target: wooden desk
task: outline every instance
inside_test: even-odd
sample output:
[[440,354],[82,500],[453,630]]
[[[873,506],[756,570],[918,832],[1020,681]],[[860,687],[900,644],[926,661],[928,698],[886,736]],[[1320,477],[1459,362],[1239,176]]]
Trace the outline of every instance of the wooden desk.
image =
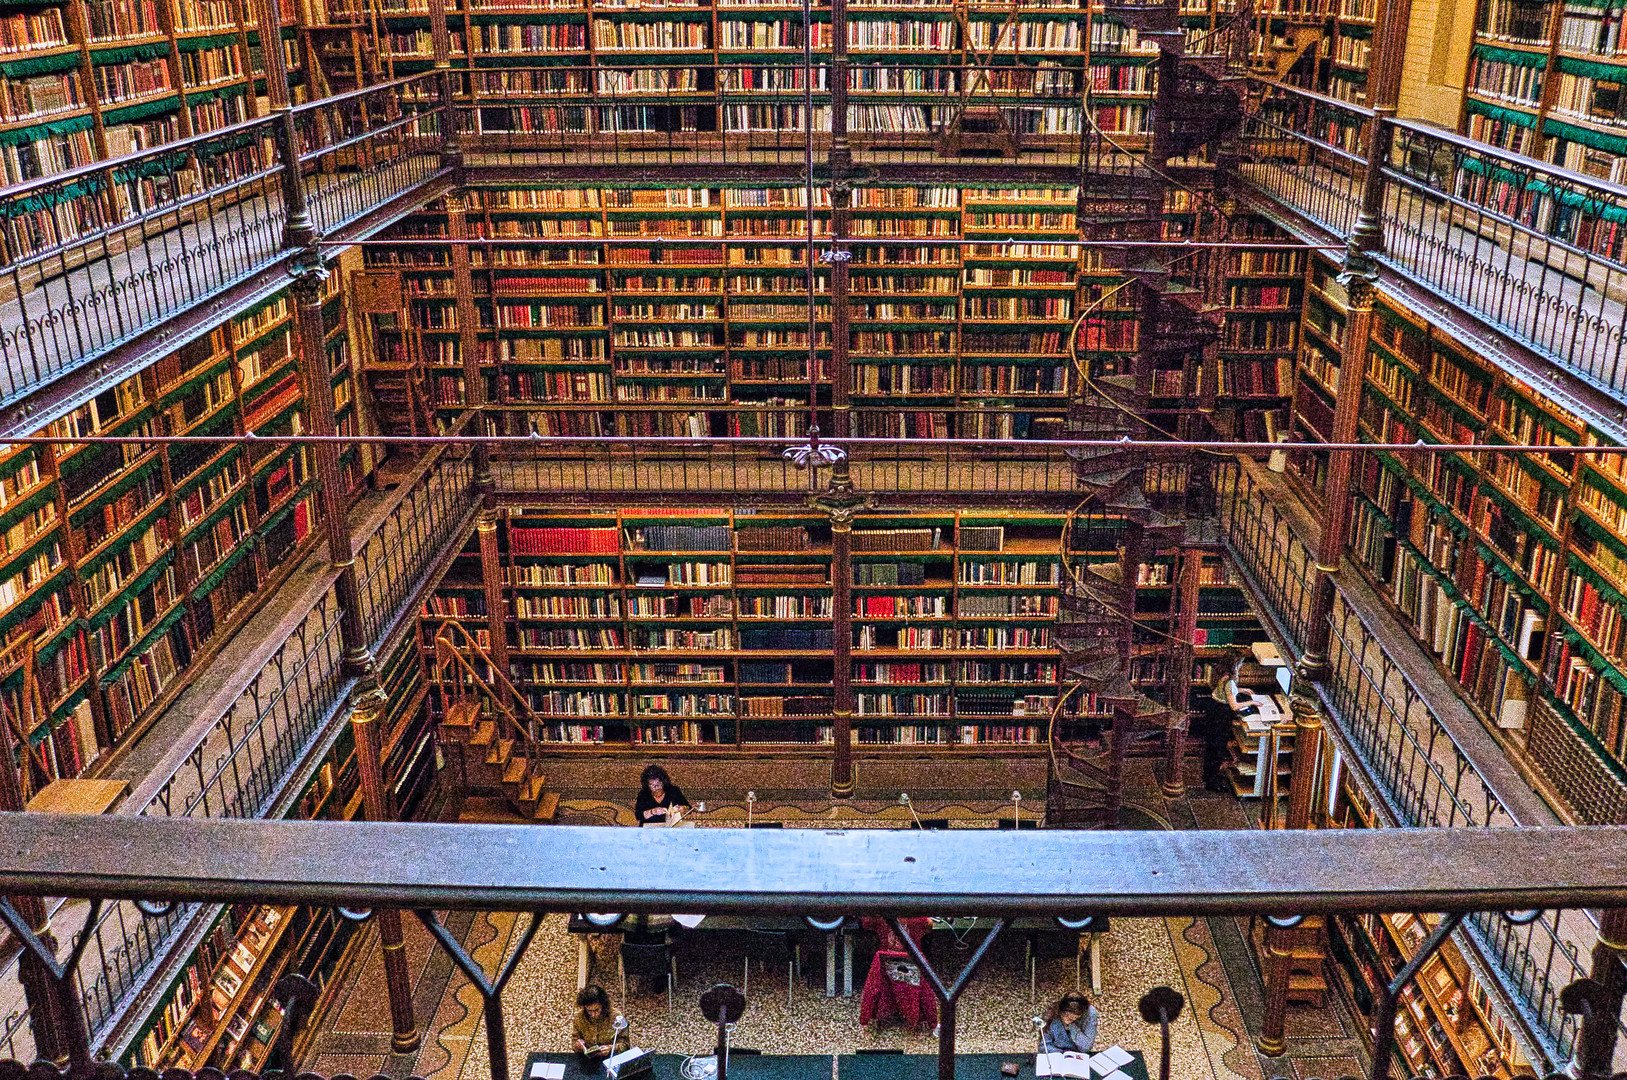
[[[837,1059],[837,1074],[841,1080],[937,1080],[939,1058],[935,1055],[867,1055],[840,1055]],[[1015,1062],[1020,1066],[1016,1080],[1035,1080],[1035,1052],[1031,1049],[1009,1054],[956,1054],[955,1059],[955,1080],[1007,1080],[999,1070],[1003,1062]],[[1132,1080],[1149,1080],[1144,1054],[1131,1050],[1132,1060],[1121,1069]]]
[[111,814],[129,793],[129,784],[122,780],[58,779],[49,784],[28,801],[26,807],[28,811],[75,814]]

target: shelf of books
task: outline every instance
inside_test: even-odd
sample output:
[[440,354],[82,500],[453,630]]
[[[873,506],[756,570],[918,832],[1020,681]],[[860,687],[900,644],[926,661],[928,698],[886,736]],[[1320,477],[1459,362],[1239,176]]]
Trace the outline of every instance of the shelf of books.
[[[827,518],[796,511],[718,510],[581,513],[510,509],[500,531],[511,674],[543,721],[544,737],[562,749],[671,743],[722,749],[816,744],[830,740],[833,664],[830,533]],[[1052,634],[1060,597],[1062,518],[1053,515],[949,510],[935,513],[867,513],[858,517],[851,532],[855,741],[870,746],[1002,747],[1021,755],[1043,744],[1061,685]],[[1199,611],[1200,658],[1189,685],[1208,686],[1228,646],[1263,638],[1239,587],[1217,555],[1204,562]],[[425,648],[443,619],[458,616],[480,641],[488,633],[477,555],[469,544],[423,612]],[[1146,568],[1145,609],[1136,619],[1146,632],[1135,662],[1138,685],[1162,688],[1172,598],[1169,558]],[[1105,716],[1090,699],[1069,703],[1088,722]]]
[[[1402,992],[1394,1024],[1395,1044],[1409,1075],[1431,1077],[1473,1074],[1505,1080],[1530,1068],[1505,1017],[1497,990],[1488,989],[1480,965],[1464,952],[1455,934],[1429,959]],[[1438,924],[1440,916],[1399,913],[1332,917],[1327,924],[1334,983],[1361,1018],[1364,1042],[1371,1046],[1377,993],[1399,973]],[[1346,775],[1341,779],[1331,820],[1333,827],[1366,828],[1382,826],[1368,801]]]
[[1233,435],[1249,441],[1275,441],[1278,433],[1287,429],[1287,417],[1295,391],[1295,359],[1298,351],[1306,267],[1306,252],[1273,250],[1267,244],[1287,237],[1281,229],[1259,217],[1238,217],[1233,220],[1231,236],[1234,240],[1261,240],[1262,248],[1229,251],[1224,268],[1225,314],[1216,355],[1218,377],[1216,384],[1219,402],[1231,407]]
[[[725,138],[732,147],[779,147],[807,125],[801,64],[804,30],[796,5],[680,0],[636,4],[621,0],[532,0],[448,10],[450,59],[471,72],[472,139],[491,134],[514,146],[587,147],[595,136],[613,135],[618,144],[700,145]],[[853,146],[959,150],[951,123],[963,100],[998,102],[1005,139],[1025,149],[1061,148],[1076,142],[1083,128],[1080,92],[1095,87],[1090,106],[1098,123],[1123,141],[1145,138],[1150,90],[1143,65],[1156,51],[1133,31],[1089,12],[1086,5],[1023,5],[1009,21],[1006,9],[957,0],[906,5],[852,4],[847,18],[847,45],[851,59],[849,127]],[[384,12],[381,45],[393,72],[419,70],[433,62],[434,42],[426,11]],[[816,132],[830,131],[826,65],[831,45],[828,5],[814,4],[812,46],[816,65],[812,121]]]
[[[482,366],[496,411],[511,434],[798,436],[807,427],[809,376],[805,190],[798,186],[712,188],[522,188],[474,191],[470,227],[487,242],[472,250]],[[1071,385],[1067,338],[1082,290],[1099,279],[1074,239],[1075,188],[874,187],[856,188],[850,230],[856,240],[968,240],[968,244],[856,245],[850,267],[850,358],[854,435],[1051,438],[1060,433]],[[413,249],[370,248],[370,266],[400,272],[438,409],[460,409],[466,396],[451,266]],[[817,402],[822,413],[830,403],[828,302],[814,311]],[[445,216],[433,209],[404,224],[398,236],[445,236]],[[813,210],[816,237],[828,235],[828,195]],[[828,294],[827,274],[816,274],[817,289]]]
[[[62,443],[36,447],[12,447],[0,456],[0,535],[4,536],[0,585],[0,692],[23,715],[53,777],[78,776],[98,754],[144,722],[180,686],[185,669],[201,654],[210,654],[241,619],[248,602],[287,562],[312,525],[309,485],[304,482],[303,450],[284,447]],[[286,298],[280,298],[190,343],[47,425],[40,433],[57,437],[270,434],[298,430],[301,405]],[[25,669],[31,669],[39,703],[24,705]]]
[[[828,518],[803,512],[722,510],[584,514],[510,510],[501,531],[512,674],[545,722],[545,737],[561,747],[674,743],[721,747],[815,744],[828,740],[832,705],[831,550]],[[1058,694],[1058,663],[1050,637],[1059,599],[1061,517],[944,510],[933,514],[868,514],[857,518],[852,532],[853,671],[857,741],[874,745],[1009,746],[1028,753],[1045,740],[1045,727]],[[444,616],[484,617],[473,569],[454,568],[455,575],[426,606],[424,642]]]
[[[1340,267],[1319,253],[1311,252],[1306,268],[1297,357],[1294,373],[1290,441],[1301,443],[1325,443],[1332,437],[1334,403],[1340,380],[1342,351],[1349,315],[1349,297],[1337,278]],[[1326,478],[1326,454],[1290,454],[1290,465],[1309,491],[1320,492]]]
[[[1620,630],[1621,601],[1627,590],[1627,547],[1619,539],[1627,501],[1618,454],[1508,454],[1499,445],[1596,445],[1609,443],[1583,422],[1440,333],[1381,304],[1363,387],[1359,430],[1364,441],[1483,444],[1487,449],[1433,454],[1370,452],[1358,470],[1351,547],[1356,559],[1488,721],[1514,732],[1530,731],[1536,721],[1555,722],[1575,733],[1617,778],[1627,776],[1622,711],[1627,670]],[[1530,749],[1540,757],[1535,734]]]
[[[45,176],[264,115],[263,89],[255,84],[247,25],[238,0],[148,0],[144,3],[123,3],[112,0],[72,0],[68,3],[23,6],[0,16],[0,159],[5,183]],[[197,162],[190,162],[165,176],[146,177],[146,184],[198,185]]]

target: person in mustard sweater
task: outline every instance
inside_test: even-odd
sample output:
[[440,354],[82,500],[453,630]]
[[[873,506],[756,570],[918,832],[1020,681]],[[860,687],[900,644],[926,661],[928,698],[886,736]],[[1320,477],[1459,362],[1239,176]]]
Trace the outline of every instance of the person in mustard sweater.
[[626,1049],[630,1043],[630,1036],[625,1025],[618,1030],[615,1023],[622,1018],[613,1011],[607,992],[600,986],[595,984],[585,987],[578,995],[576,1001],[579,1011],[572,1024],[572,1050],[588,1061],[598,1061],[610,1056],[618,1049]]

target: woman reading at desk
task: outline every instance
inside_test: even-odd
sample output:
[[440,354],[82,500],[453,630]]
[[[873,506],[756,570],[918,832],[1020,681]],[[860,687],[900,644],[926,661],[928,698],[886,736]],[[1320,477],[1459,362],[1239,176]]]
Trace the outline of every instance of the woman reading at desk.
[[572,1049],[585,1059],[598,1060],[611,1056],[620,1041],[621,1049],[626,1049],[629,1042],[624,1021],[622,1028],[618,1029],[615,1023],[622,1018],[615,1015],[605,990],[597,985],[589,985],[578,994],[576,1001],[579,1011],[572,1024]]
[[1088,1053],[1092,1050],[1096,1037],[1098,1022],[1098,1011],[1083,994],[1067,994],[1062,997],[1053,1008],[1043,1031],[1043,1048],[1046,1053],[1070,1052]]
[[691,808],[680,787],[672,783],[668,774],[661,766],[653,764],[645,768],[641,775],[641,789],[636,799],[634,810],[638,825],[668,825],[677,821],[682,814]]

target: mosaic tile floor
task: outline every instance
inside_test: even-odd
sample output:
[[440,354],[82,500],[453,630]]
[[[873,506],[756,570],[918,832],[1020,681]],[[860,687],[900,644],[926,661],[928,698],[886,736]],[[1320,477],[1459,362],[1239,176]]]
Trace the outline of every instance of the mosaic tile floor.
[[[1298,1080],[1362,1074],[1362,1049],[1349,1019],[1338,1009],[1289,1009],[1289,1055],[1267,1060],[1253,1051],[1262,990],[1241,922],[1232,918],[1118,920],[1103,941],[1100,1041],[1144,1050],[1155,1063],[1159,1035],[1136,1016],[1135,1002],[1152,985],[1173,985],[1189,1003],[1172,1030],[1172,1076],[1187,1080]],[[432,1080],[480,1080],[491,1075],[479,995],[411,917],[405,929],[423,1046],[411,1055],[390,1054],[380,955],[374,938],[314,1040],[303,1066],[323,1074],[423,1076]],[[859,1027],[859,998],[825,998],[821,956],[808,956],[788,1004],[785,968],[751,969],[746,1014],[734,1031],[735,1044],[783,1053],[846,1053],[862,1048],[900,1048],[911,1053],[935,1053],[934,1036],[890,1026]],[[1027,1052],[1033,1044],[1030,1018],[1042,1012],[1047,999],[1073,987],[1074,965],[1066,959],[1041,962],[1037,1003],[1031,1000],[1021,936],[998,942],[961,1001],[957,1045],[964,1052]],[[511,1076],[531,1050],[565,1050],[576,989],[577,945],[558,914],[546,918],[503,996]],[[705,1053],[716,1036],[695,1005],[700,991],[720,980],[742,985],[742,957],[739,953],[698,956],[680,952],[675,1008],[669,1015],[666,997],[635,985],[621,1001],[613,936],[596,945],[592,973],[631,1021],[637,1044],[660,1053]],[[1246,808],[1230,797],[1200,794],[1173,802],[1143,796],[1128,816],[1137,828],[1249,828]],[[496,971],[524,928],[522,916],[485,914],[457,917],[453,927],[488,972]],[[614,804],[579,799],[566,806],[573,823],[614,822],[624,816]],[[757,817],[783,817],[787,826],[829,822],[821,807],[799,804],[762,810]],[[869,812],[844,811],[852,826],[909,827],[890,807]],[[949,947],[947,965],[972,952]],[[984,807],[964,807],[968,823]]]

